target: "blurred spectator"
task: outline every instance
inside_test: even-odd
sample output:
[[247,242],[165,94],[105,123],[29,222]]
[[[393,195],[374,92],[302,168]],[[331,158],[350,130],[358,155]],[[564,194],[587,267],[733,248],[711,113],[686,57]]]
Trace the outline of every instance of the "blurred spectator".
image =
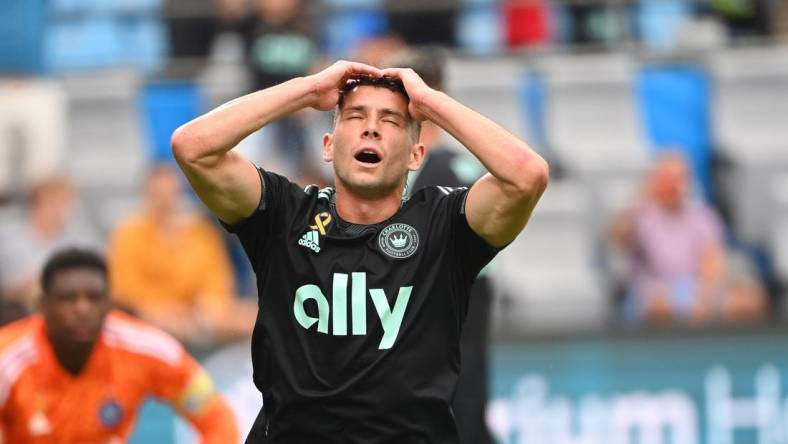
[[[217,21],[214,15],[218,15],[220,19],[224,17],[225,8],[221,5],[215,5],[219,0],[167,0],[164,6],[163,15],[166,19],[169,41],[169,56],[173,58],[188,58],[207,57],[217,26]],[[226,2],[231,0],[220,0]],[[228,5],[227,9],[231,9]]]
[[56,81],[25,76],[19,73],[3,73],[0,67],[0,147],[0,202],[9,198],[14,188],[14,180],[20,180],[21,189],[27,189],[35,183],[43,180],[60,168],[64,148],[65,130],[65,96],[61,86]]
[[256,310],[252,309],[239,318],[240,311],[234,296],[233,276],[229,258],[218,230],[202,217],[184,209],[184,196],[179,178],[170,166],[162,165],[153,168],[146,177],[143,209],[120,224],[112,234],[109,251],[110,274],[114,293],[120,303],[128,306],[142,317],[192,345],[208,345],[214,342],[249,335]]
[[569,2],[568,9],[571,19],[571,43],[581,44],[598,43],[604,43],[613,37],[607,33],[615,33],[615,29],[605,26],[610,20],[611,11],[608,5],[602,2]]
[[69,180],[61,176],[54,176],[36,183],[28,194],[25,220],[2,228],[0,232],[0,291],[6,299],[19,302],[31,309],[39,293],[38,280],[40,271],[47,257],[55,250],[65,245],[77,245],[98,247],[101,243],[98,239],[95,231],[75,217],[75,192]]
[[[0,203],[14,191],[26,190],[34,183],[42,180],[52,174],[60,167],[63,151],[65,112],[65,96],[59,83],[53,80],[40,77],[45,67],[43,52],[43,38],[47,17],[47,2],[40,0],[4,0],[0,9],[0,95],[0,178]],[[21,181],[20,187],[15,187],[15,180]]]
[[[319,53],[312,26],[307,21],[302,0],[253,0],[253,16],[250,25],[245,27],[250,67],[253,73],[255,90],[265,89],[293,78],[308,74],[313,64],[317,61]],[[283,158],[287,160],[292,171],[299,173],[307,167],[305,163],[307,144],[305,124],[300,114],[282,118],[271,127],[274,133],[273,142]]]
[[773,2],[773,8],[771,16],[772,18],[772,27],[773,31],[778,38],[784,42],[788,42],[788,3],[783,0],[778,0]]
[[446,46],[455,46],[456,40],[456,30],[459,0],[433,0],[428,2],[421,0],[385,0],[384,4],[387,13],[390,31],[400,36],[408,45],[438,44]]
[[307,21],[301,0],[253,0],[254,19],[249,36],[250,64],[255,73],[257,89],[263,89],[283,82],[295,77],[307,74],[319,55],[314,36]]
[[503,5],[503,9],[506,25],[506,38],[507,44],[510,48],[514,48],[522,46],[537,45],[549,43],[551,36],[549,10],[549,6],[545,0],[506,0]]
[[765,312],[765,299],[762,289],[750,270],[734,261],[729,262],[722,222],[716,211],[706,203],[690,198],[688,166],[681,154],[672,152],[660,159],[648,177],[644,197],[633,208],[615,220],[612,229],[612,239],[627,252],[629,260],[629,275],[623,309],[626,320],[632,322],[643,321],[661,323],[675,321],[701,323],[716,320],[736,322],[760,320]]
[[[452,405],[456,419],[461,444],[484,444],[493,442],[486,425],[487,381],[487,351],[490,311],[493,291],[485,269],[479,275],[472,287],[461,337],[461,370]],[[456,187],[472,185],[485,171],[476,159],[448,147],[443,140],[443,131],[431,121],[423,121],[420,142],[424,144],[426,153],[421,169],[411,175],[408,180],[408,189],[412,192],[426,187],[443,186]],[[407,67],[415,70],[427,85],[438,90],[443,90],[443,75],[444,55],[439,48],[431,47],[417,50],[406,50],[390,58],[385,65],[396,67]]]
[[769,31],[768,12],[768,0],[710,0],[710,5],[712,9],[722,17],[728,27],[731,37],[740,37],[763,36],[767,35]]

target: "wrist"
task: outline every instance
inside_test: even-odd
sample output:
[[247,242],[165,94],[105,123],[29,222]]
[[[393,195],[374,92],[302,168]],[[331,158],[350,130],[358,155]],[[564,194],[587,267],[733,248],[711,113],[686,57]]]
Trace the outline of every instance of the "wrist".
[[313,107],[318,103],[321,96],[320,91],[320,80],[313,74],[293,79],[299,82],[303,89],[303,104],[308,107]]
[[420,114],[429,119],[431,119],[434,115],[435,110],[439,108],[439,103],[442,101],[445,94],[440,91],[430,88],[425,88],[425,89],[414,94],[410,99],[414,107]]

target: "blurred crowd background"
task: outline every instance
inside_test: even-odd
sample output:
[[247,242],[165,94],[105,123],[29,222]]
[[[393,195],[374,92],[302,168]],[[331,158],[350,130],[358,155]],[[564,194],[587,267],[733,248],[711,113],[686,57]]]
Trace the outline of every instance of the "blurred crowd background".
[[[383,66],[410,50],[426,51],[442,70],[445,91],[524,138],[551,163],[553,178],[526,231],[496,259],[489,271],[494,288],[492,338],[500,342],[534,337],[685,327],[778,326],[787,319],[784,301],[788,282],[788,2],[778,0],[5,0],[0,3],[0,324],[35,310],[39,270],[49,253],[64,245],[91,245],[109,258],[113,292],[119,305],[169,331],[202,356],[229,344],[248,340],[256,313],[254,278],[237,241],[225,233],[189,192],[173,162],[168,140],[175,127],[234,97],[318,70],[341,57]],[[320,136],[331,128],[329,115],[307,110],[276,123],[245,140],[239,149],[261,166],[308,184],[331,185],[332,169],[320,160]],[[457,165],[458,175],[478,177],[480,167],[464,157]]]

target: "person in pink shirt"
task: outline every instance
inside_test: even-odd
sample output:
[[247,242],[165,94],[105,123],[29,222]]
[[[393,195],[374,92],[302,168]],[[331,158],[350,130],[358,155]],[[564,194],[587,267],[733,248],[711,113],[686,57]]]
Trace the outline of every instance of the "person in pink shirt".
[[643,322],[681,321],[695,323],[719,319],[732,321],[760,319],[765,308],[763,295],[759,285],[750,272],[738,267],[731,267],[724,235],[724,225],[716,210],[702,199],[694,199],[690,192],[690,177],[686,161],[680,153],[670,152],[661,157],[647,177],[643,197],[635,206],[617,217],[613,224],[612,235],[614,242],[625,251],[628,259],[628,280],[623,310],[626,321]]

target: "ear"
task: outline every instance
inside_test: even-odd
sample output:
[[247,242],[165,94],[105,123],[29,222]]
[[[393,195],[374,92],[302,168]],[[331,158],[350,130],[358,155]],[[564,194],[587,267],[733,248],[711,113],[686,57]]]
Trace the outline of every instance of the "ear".
[[425,145],[422,143],[417,143],[412,146],[410,155],[410,159],[408,165],[408,171],[415,171],[420,168],[424,158],[425,152]]
[[333,162],[333,135],[330,133],[325,133],[323,137],[323,160],[328,163]]

